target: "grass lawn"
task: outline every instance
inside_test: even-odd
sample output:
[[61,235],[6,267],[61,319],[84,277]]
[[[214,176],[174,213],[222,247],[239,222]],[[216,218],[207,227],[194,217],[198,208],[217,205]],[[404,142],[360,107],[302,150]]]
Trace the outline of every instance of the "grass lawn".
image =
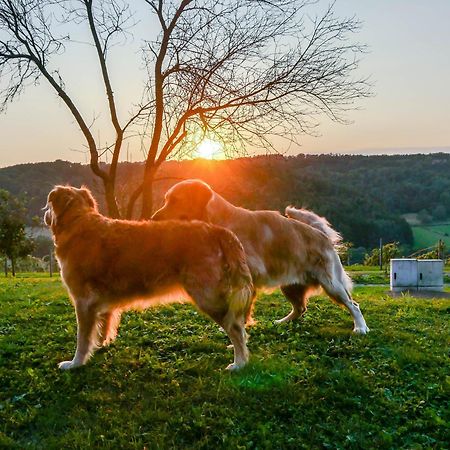
[[383,270],[379,270],[379,267],[369,266],[359,266],[347,266],[346,270],[355,284],[390,284],[390,277],[388,271]]
[[[387,271],[386,269],[380,270],[378,266],[351,265],[344,267],[350,276],[354,284],[373,285],[373,284],[378,285],[389,285],[390,281],[389,267]],[[450,266],[444,266],[444,284],[450,284]]]
[[350,448],[405,449],[448,448],[449,399],[448,328],[449,299],[389,298],[384,287],[356,288],[355,293],[372,331],[366,336],[353,336],[351,316],[322,297],[312,300],[306,318],[298,323],[274,325],[273,320],[288,312],[289,308],[279,293],[264,296],[257,302],[256,315],[259,323],[250,330],[251,364],[239,373],[231,374],[223,370],[233,357],[225,335],[211,322],[186,305],[164,307],[124,316],[117,341],[110,347],[97,353],[85,367],[63,373],[56,368],[57,362],[73,357],[76,327],[74,312],[59,279],[25,277],[16,279],[0,279],[0,448],[78,449],[95,448],[158,448],[289,449]]

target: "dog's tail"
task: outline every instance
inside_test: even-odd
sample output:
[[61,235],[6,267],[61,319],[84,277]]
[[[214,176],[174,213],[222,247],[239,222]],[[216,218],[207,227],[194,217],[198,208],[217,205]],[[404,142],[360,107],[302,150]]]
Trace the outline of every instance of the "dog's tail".
[[235,316],[244,315],[247,324],[252,322],[251,314],[255,291],[252,281],[251,273],[247,264],[245,252],[240,242],[234,233],[224,228],[220,227],[214,226],[214,232],[217,238],[222,251],[226,269],[229,295],[228,299],[229,309],[233,312]]
[[[333,229],[331,225],[326,218],[322,217],[307,209],[300,209],[290,206],[286,208],[285,213],[287,217],[303,222],[323,232],[330,239],[337,252],[342,244],[342,236],[337,231]],[[353,287],[352,280],[345,270],[337,253],[334,256],[334,266],[338,276],[341,283],[349,294],[350,295]]]
[[298,209],[289,205],[285,210],[285,213],[287,217],[294,219],[307,224],[323,232],[328,237],[335,247],[339,247],[342,242],[342,236],[337,231],[333,229],[331,225],[326,218],[320,216],[309,210],[305,209]]

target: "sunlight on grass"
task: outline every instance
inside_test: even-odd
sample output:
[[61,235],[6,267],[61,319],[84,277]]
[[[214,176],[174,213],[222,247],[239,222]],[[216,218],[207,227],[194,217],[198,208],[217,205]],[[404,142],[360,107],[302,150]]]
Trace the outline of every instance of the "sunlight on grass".
[[295,367],[289,365],[282,361],[271,358],[252,362],[240,372],[230,377],[230,381],[231,385],[241,388],[257,391],[268,391],[285,386],[289,385],[292,380],[296,375],[297,371]]
[[223,369],[233,359],[227,338],[214,323],[187,305],[172,305],[124,315],[118,338],[111,346],[96,353],[86,366],[71,372],[58,372],[57,363],[71,355],[75,347],[76,323],[74,310],[59,279],[35,278],[0,279],[0,300],[2,309],[0,317],[0,448],[7,448],[219,448],[285,448],[300,449],[323,448],[445,448],[447,444],[448,402],[448,356],[444,340],[448,335],[448,299],[389,298],[384,287],[364,287],[355,289],[355,297],[360,304],[372,332],[365,337],[351,334],[352,321],[348,313],[321,296],[312,299],[306,317],[299,322],[277,325],[273,321],[289,311],[289,305],[278,291],[271,295],[262,295],[255,308],[257,324],[249,330],[250,364],[240,372],[231,374]]

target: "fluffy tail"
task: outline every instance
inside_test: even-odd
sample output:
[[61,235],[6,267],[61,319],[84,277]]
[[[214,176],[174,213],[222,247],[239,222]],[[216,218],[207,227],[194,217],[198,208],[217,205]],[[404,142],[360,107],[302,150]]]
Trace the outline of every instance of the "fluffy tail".
[[230,294],[228,298],[229,309],[237,316],[244,315],[247,323],[251,320],[251,313],[253,301],[255,294],[250,271],[247,264],[245,252],[240,242],[234,233],[224,228],[218,227],[214,227],[214,231],[221,247],[228,276]]
[[323,232],[331,241],[335,247],[339,246],[342,242],[342,237],[337,231],[333,229],[331,225],[326,218],[322,217],[318,215],[313,212],[306,209],[298,209],[294,207],[290,206],[286,208],[285,213],[287,217],[294,219],[307,224]]

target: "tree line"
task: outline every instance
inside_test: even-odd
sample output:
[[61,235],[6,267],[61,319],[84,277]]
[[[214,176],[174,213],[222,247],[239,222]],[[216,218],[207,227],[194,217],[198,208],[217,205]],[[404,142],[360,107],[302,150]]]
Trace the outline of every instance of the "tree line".
[[[286,147],[299,141],[299,136],[314,130],[323,116],[344,123],[346,111],[353,108],[359,99],[371,95],[371,87],[365,78],[357,75],[359,59],[366,47],[353,38],[362,24],[354,17],[338,17],[333,2],[326,8],[307,0],[283,0],[275,2],[263,0],[145,0],[140,3],[124,0],[0,0],[0,113],[30,85],[43,82],[56,94],[80,131],[80,136],[92,173],[101,185],[108,216],[131,218],[139,203],[139,218],[150,218],[154,204],[154,187],[163,163],[170,158],[190,157],[203,139],[210,138],[222,142],[227,158],[244,154],[247,147],[274,151],[275,140],[283,140]],[[125,206],[118,204],[118,168],[123,149],[129,141],[140,144],[145,160],[139,179]],[[86,113],[93,107],[80,101],[84,95],[71,89],[67,74],[72,68],[67,62],[75,58],[80,48],[86,50],[90,63],[82,69],[90,74],[100,88],[99,94],[104,102],[96,102],[93,121]],[[138,74],[141,81],[141,97],[118,104],[130,81],[119,84],[113,70],[117,44],[125,45],[136,58],[127,69]],[[108,119],[101,131],[109,136],[106,143],[95,137],[100,130],[96,119],[103,112]],[[135,27],[140,20],[148,24],[146,28]],[[102,165],[101,160],[109,156],[110,165]]]
[[[345,240],[353,243],[355,247],[376,248],[380,237],[386,242],[397,242],[411,247],[413,240],[411,229],[402,214],[425,211],[432,216],[434,210],[440,210],[440,217],[450,217],[450,154],[434,154],[428,155],[376,156],[300,155],[290,157],[274,156],[264,156],[218,161],[193,160],[189,161],[168,161],[162,166],[154,195],[155,209],[160,205],[164,193],[172,185],[181,179],[200,178],[211,184],[213,188],[235,204],[254,209],[272,209],[282,211],[288,205],[307,207],[328,218],[335,228],[341,232]],[[26,164],[0,169],[0,186],[15,195],[26,192],[28,200],[27,220],[30,224],[33,216],[40,215],[49,190],[56,184],[88,185],[99,200],[103,213],[108,211],[101,192],[103,188],[85,165],[57,161],[53,163]],[[126,209],[127,200],[137,185],[144,169],[141,163],[121,163],[118,169],[118,201]]]

